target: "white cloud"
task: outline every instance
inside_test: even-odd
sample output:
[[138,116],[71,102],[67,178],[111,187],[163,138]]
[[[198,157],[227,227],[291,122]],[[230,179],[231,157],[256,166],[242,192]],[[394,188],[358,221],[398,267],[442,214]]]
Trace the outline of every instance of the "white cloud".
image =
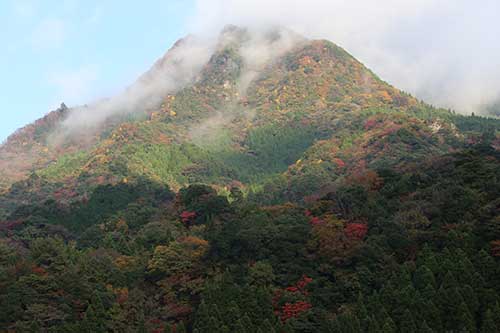
[[345,48],[383,78],[398,87],[436,104],[469,112],[500,95],[500,46],[496,36],[500,30],[500,3],[496,0],[485,0],[478,2],[463,0],[266,0],[196,0],[196,12],[191,21],[193,30],[203,33],[214,32],[229,23],[246,26],[283,25],[312,38],[327,38]]
[[[88,130],[99,125],[110,117],[134,112],[147,109],[158,105],[165,94],[174,92],[189,84],[207,62],[212,53],[213,41],[190,37],[176,44],[165,56],[158,60],[150,70],[144,74],[134,83],[122,92],[113,97],[92,102],[88,106],[75,108],[62,125],[64,129],[63,134],[70,133],[81,134],[80,130]],[[84,70],[66,75],[57,75],[52,81],[60,86],[62,90],[61,96],[75,97],[75,100],[69,99],[67,105],[78,105],[85,100],[79,97],[84,95],[85,89],[93,80],[92,71]],[[77,96],[81,101],[75,101]],[[86,101],[93,100],[87,97]]]
[[64,101],[67,104],[80,104],[96,96],[92,96],[94,92],[93,85],[97,80],[99,76],[99,70],[97,66],[93,65],[86,65],[74,70],[69,70],[57,71],[50,74],[48,78],[49,83],[57,88],[57,98],[59,103]]
[[32,44],[34,48],[39,50],[56,48],[61,46],[65,40],[67,36],[67,26],[64,20],[55,18],[51,18],[49,19],[45,19],[38,23],[38,24],[34,29],[32,35]]

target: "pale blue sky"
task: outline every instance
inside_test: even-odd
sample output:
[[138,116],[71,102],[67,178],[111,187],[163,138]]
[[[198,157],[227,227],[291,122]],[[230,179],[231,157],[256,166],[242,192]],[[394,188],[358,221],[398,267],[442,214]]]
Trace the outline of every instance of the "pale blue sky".
[[44,115],[64,101],[67,105],[75,105],[91,101],[96,98],[109,96],[123,88],[151,66],[157,58],[161,57],[176,40],[187,33],[186,26],[187,18],[192,12],[194,3],[190,0],[148,0],[146,5],[141,1],[105,0],[1,0],[0,5],[0,40],[2,47],[0,54],[0,142],[17,129]]

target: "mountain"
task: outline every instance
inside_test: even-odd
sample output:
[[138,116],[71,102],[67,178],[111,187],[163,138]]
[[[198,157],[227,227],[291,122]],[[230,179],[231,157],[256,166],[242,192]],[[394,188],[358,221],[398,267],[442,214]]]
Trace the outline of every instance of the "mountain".
[[146,331],[263,332],[453,331],[500,328],[498,261],[500,254],[499,210],[500,184],[500,119],[461,115],[426,104],[386,83],[339,46],[325,40],[309,40],[283,28],[255,31],[228,25],[214,42],[191,36],[179,41],[155,65],[120,95],[81,107],[61,107],[15,133],[0,147],[0,309],[0,327],[17,331]]

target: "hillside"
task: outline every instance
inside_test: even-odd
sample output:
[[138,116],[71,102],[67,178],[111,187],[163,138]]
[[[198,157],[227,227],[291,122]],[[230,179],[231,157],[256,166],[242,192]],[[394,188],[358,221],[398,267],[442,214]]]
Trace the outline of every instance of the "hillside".
[[[476,332],[495,332],[500,326],[499,271],[500,123],[498,119],[462,115],[428,105],[386,83],[339,46],[324,40],[308,40],[282,28],[258,33],[232,26],[224,29],[205,60],[182,58],[201,45],[193,36],[180,41],[148,71],[118,97],[85,107],[61,108],[10,136],[0,150],[0,330],[68,332],[183,332]],[[93,126],[80,126],[81,120],[95,119]]]

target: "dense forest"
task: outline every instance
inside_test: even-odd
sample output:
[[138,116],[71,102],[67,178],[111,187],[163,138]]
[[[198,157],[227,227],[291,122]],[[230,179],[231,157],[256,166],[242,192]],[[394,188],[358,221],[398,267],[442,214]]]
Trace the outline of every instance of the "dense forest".
[[127,332],[444,332],[497,332],[500,324],[500,265],[500,231],[498,218],[500,182],[499,152],[482,145],[449,155],[413,173],[399,173],[389,169],[379,169],[369,187],[363,183],[347,184],[311,203],[263,206],[246,199],[238,187],[233,187],[228,195],[220,195],[207,185],[191,185],[174,194],[167,187],[146,181],[98,187],[85,203],[62,209],[54,200],[18,208],[11,217],[12,224],[2,226],[1,259],[1,326],[28,332]]
[[338,46],[326,41],[305,41],[263,68],[243,96],[236,81],[245,67],[239,52],[239,43],[222,44],[194,83],[175,94],[167,94],[157,108],[110,120],[83,143],[73,139],[55,147],[48,140],[71,110],[65,106],[14,134],[0,149],[0,332],[194,332],[198,333],[387,332],[500,332],[500,119],[460,115],[450,110],[436,109],[383,82]]

